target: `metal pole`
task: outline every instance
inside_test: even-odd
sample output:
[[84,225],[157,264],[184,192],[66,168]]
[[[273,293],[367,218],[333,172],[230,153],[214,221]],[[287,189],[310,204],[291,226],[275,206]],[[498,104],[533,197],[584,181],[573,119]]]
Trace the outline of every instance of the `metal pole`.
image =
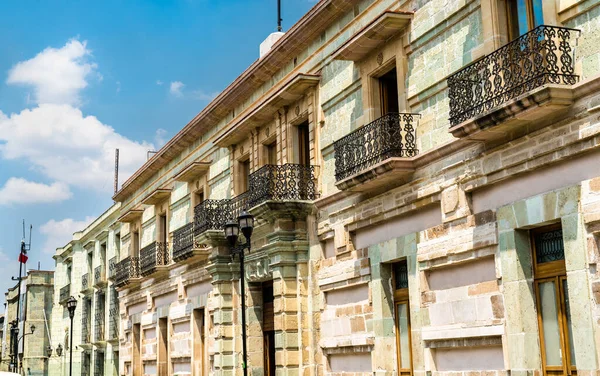
[[[19,262],[19,267],[18,288],[17,299],[16,322],[16,327],[18,331],[20,316],[20,304],[21,288],[22,268],[23,264],[20,257]],[[17,372],[18,368],[18,339],[14,343],[14,348],[13,352],[15,357],[15,363],[13,367],[13,372]],[[21,255],[23,254],[23,250],[25,246],[24,241],[22,241],[21,246]]]
[[69,376],[72,376],[72,363],[73,343],[73,321],[74,315],[71,315],[70,319],[71,323],[70,334],[70,349],[69,347],[70,353],[69,373]]
[[282,22],[281,15],[281,0],[277,0],[277,16],[278,20],[277,21],[277,25],[278,25],[277,29],[280,33],[282,31],[281,20]]
[[[243,375],[247,376],[247,358],[246,335],[246,317],[245,294],[245,289],[244,266],[244,247],[242,247],[240,251],[240,273],[241,295],[242,323],[242,330],[243,362]],[[249,249],[250,244],[248,240],[247,246]]]

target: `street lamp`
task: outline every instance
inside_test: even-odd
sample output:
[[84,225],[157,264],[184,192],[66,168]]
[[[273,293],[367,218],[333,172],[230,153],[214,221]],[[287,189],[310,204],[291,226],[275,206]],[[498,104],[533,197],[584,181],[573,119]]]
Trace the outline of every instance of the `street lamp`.
[[[20,340],[24,338],[27,334],[28,335],[34,334],[34,332],[36,328],[34,324],[31,324],[30,327],[30,333],[25,333],[18,339],[16,348],[18,349],[19,347]],[[22,355],[19,355],[19,361],[20,367],[19,367],[22,371]],[[18,334],[18,330],[17,328],[17,332]]]
[[50,358],[52,356],[53,350],[51,345],[48,345],[46,348],[47,357]]
[[72,296],[71,296],[66,303],[69,314],[71,326],[70,327],[70,344],[69,348],[70,352],[69,375],[72,376],[72,359],[73,337],[73,320],[77,304],[77,300]]
[[14,372],[18,371],[17,370],[18,362],[17,364],[18,358],[18,354],[17,345],[19,331],[17,319],[10,321],[11,329],[11,344],[10,365],[9,369]]
[[57,351],[57,356],[60,356],[58,357],[62,356],[63,349],[62,344],[59,344],[56,351]]
[[[244,210],[240,215],[237,222],[233,221],[227,222],[224,229],[225,235],[230,245],[230,250],[233,255],[238,254],[240,262],[240,285],[241,293],[242,327],[243,371],[243,375],[247,376],[247,358],[246,335],[246,320],[245,293],[244,270],[244,251],[247,247],[249,251],[251,243],[250,241],[254,225],[254,217]],[[237,245],[240,228],[246,240],[246,244]]]

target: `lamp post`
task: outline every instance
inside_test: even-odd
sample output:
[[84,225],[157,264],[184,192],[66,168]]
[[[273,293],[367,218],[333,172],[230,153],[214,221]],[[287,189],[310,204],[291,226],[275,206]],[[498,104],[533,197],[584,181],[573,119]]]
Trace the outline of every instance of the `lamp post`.
[[[23,339],[26,335],[30,335],[35,333],[34,332],[36,328],[34,324],[31,324],[30,327],[30,333],[25,333],[18,339],[16,348],[18,349],[19,346],[18,346],[22,338]],[[22,359],[23,359],[20,355],[19,360],[19,368],[22,372]]]
[[72,353],[73,345],[72,347],[73,341],[73,320],[75,311],[77,304],[77,300],[72,296],[68,299],[67,304],[67,308],[69,313],[70,321],[70,339],[69,337],[70,343],[69,349],[70,351],[69,374],[69,376],[72,376]]
[[18,335],[19,331],[17,319],[10,321],[11,329],[11,344],[10,365],[9,370],[15,372],[17,371],[18,352],[16,344],[18,340]]
[[[233,221],[226,223],[224,231],[225,231],[225,235],[230,245],[230,250],[233,255],[238,254],[240,262],[240,277],[242,325],[243,375],[247,376],[247,358],[246,335],[246,317],[245,294],[244,267],[244,251],[246,248],[250,251],[251,241],[251,237],[254,225],[254,217],[244,210],[237,219],[237,223]],[[246,240],[245,244],[237,244],[240,228]]]

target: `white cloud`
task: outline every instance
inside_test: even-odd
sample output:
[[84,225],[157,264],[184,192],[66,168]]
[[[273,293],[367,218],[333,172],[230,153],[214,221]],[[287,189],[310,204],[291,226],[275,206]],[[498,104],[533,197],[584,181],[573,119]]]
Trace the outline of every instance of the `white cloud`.
[[162,86],[163,84],[163,82],[161,80],[157,80],[156,83],[157,85]]
[[153,145],[145,142],[140,143],[132,141],[119,134],[111,127],[102,123],[95,116],[85,116],[80,110],[69,105],[43,104],[35,108],[23,110],[18,114],[7,116],[0,111],[0,155],[6,159],[27,159],[35,169],[53,180],[75,186],[104,191],[111,189],[114,170],[114,153],[116,148],[120,148],[120,181],[123,181],[145,162],[147,150],[155,149]]
[[172,95],[179,97],[183,97],[183,94],[182,89],[184,88],[185,84],[180,81],[175,81],[170,83],[170,88],[169,90]]
[[42,250],[47,253],[53,254],[58,247],[62,247],[72,240],[73,233],[84,230],[94,219],[94,217],[86,217],[83,221],[78,221],[71,218],[67,218],[59,221],[53,219],[47,222],[40,227],[40,232],[47,237],[46,238]]
[[63,201],[69,199],[72,195],[67,185],[63,183],[58,182],[48,185],[41,183],[31,182],[24,179],[14,177],[9,179],[0,190],[0,205],[21,204],[31,204],[57,202]]
[[155,133],[155,137],[154,142],[155,140],[156,148],[158,149],[165,145],[167,141],[166,136],[168,132],[164,129],[160,128],[158,129],[157,129]]
[[[90,56],[91,52],[87,47],[87,42],[72,39],[59,49],[48,47],[33,58],[16,64],[9,72],[7,84],[19,84],[34,87],[34,102],[40,104],[46,103],[75,105],[80,103],[79,92],[88,85],[86,79],[89,74],[95,71],[98,65],[87,61]],[[96,76],[100,81],[103,77],[98,73]]]
[[204,91],[200,90],[194,90],[191,95],[193,98],[205,101],[210,101],[214,99],[218,94],[219,93],[205,93]]

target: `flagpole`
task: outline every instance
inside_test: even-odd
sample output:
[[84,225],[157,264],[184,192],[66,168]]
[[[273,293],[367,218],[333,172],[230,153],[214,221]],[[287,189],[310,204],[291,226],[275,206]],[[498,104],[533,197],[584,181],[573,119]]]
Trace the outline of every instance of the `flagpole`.
[[[21,281],[22,277],[23,257],[25,254],[25,243],[24,238],[21,243],[21,249],[19,259],[19,269],[18,286],[17,301],[16,320],[17,324],[15,332],[18,338],[20,315]],[[14,366],[13,372],[17,372],[19,359],[18,354],[18,341],[15,341],[13,346],[14,350],[13,351],[14,357],[13,368]]]

